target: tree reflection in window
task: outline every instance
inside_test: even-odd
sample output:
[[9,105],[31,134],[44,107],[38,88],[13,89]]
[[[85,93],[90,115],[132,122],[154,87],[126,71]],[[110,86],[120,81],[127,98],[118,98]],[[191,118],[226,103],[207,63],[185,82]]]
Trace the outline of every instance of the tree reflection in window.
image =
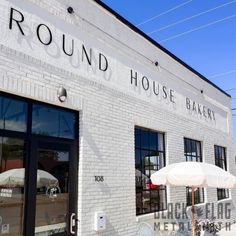
[[[9,235],[23,235],[22,229],[23,223],[23,214],[24,208],[23,204],[24,200],[24,160],[25,148],[24,141],[19,139],[12,138],[0,137],[0,215],[2,218],[2,224],[11,224],[11,227],[9,229]],[[23,174],[19,176],[19,180],[17,180],[18,176],[15,175],[19,169]],[[6,173],[11,173],[8,177],[6,177]],[[16,179],[13,183],[12,179]]]
[[50,106],[44,106],[35,104],[33,105],[32,124],[32,133],[41,135],[73,139],[75,136],[75,114],[71,112],[49,107]]
[[17,100],[0,96],[0,129],[11,130],[21,132],[26,132],[27,124],[27,104],[24,102]]

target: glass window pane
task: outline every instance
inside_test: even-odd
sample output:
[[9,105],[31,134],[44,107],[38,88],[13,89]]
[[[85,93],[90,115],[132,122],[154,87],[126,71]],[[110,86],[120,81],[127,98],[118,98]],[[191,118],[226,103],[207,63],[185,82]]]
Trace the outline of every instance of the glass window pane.
[[135,166],[140,166],[141,164],[141,153],[140,149],[136,149],[135,152]]
[[157,133],[155,132],[150,131],[150,149],[153,150],[157,150]]
[[192,157],[190,156],[186,156],[186,161],[192,161]]
[[222,169],[226,170],[226,162],[223,160],[221,161],[222,165],[221,164]]
[[[151,183],[150,176],[153,174],[165,165],[164,140],[164,134],[156,132],[152,130],[144,129],[140,128],[136,128],[135,131],[135,145],[136,151],[135,149],[136,177],[136,193],[139,193],[139,197],[136,201],[137,214],[143,214],[153,212],[156,210],[160,210],[158,207],[159,201],[157,201],[157,197],[159,193],[160,187]],[[140,195],[142,193],[142,210],[140,213]],[[164,206],[162,207],[166,207],[166,197],[167,196],[163,195]],[[139,131],[140,133],[141,144],[139,147]],[[150,200],[150,195],[153,190],[154,192]]]
[[196,156],[197,154],[196,141],[192,140],[191,143],[191,155]]
[[185,139],[184,142],[185,148],[184,146],[185,154],[186,155],[190,155],[191,153],[191,145],[189,144],[191,144],[189,139]]
[[218,147],[218,154],[219,158],[222,158],[222,147],[218,146],[217,149]]
[[222,148],[218,146],[218,158],[221,159],[222,159]]
[[[220,167],[224,169],[225,170],[227,170],[226,155],[225,149],[224,147],[216,146],[215,147],[215,164]],[[228,189],[217,189],[217,196],[218,200],[223,200],[221,199],[229,198],[229,193]]]
[[217,194],[218,200],[222,200],[223,199],[222,194],[222,189],[217,189]]
[[225,150],[222,146],[221,148],[221,158],[224,159],[225,157],[225,152],[224,154]]
[[69,168],[69,151],[61,151],[45,149],[38,149],[38,160],[37,183],[36,208],[35,229],[36,234],[43,231],[43,235],[51,235],[50,228],[58,232],[56,235],[66,235],[66,227],[68,208],[68,198]]
[[159,191],[159,196],[160,206],[160,210],[163,210],[167,208],[166,195],[166,188],[164,188],[164,189]]
[[156,156],[150,156],[150,166],[158,165],[158,157]]
[[165,159],[164,161],[165,157],[164,159],[164,153],[159,153],[158,157],[157,161],[158,159],[158,169],[160,169],[164,167],[165,165]]
[[4,224],[4,233],[7,235],[14,235],[19,236],[23,235],[23,231],[24,195],[25,176],[24,161],[24,155],[25,151],[24,146],[24,140],[2,137],[0,137],[0,214],[2,222],[1,223],[1,230]]
[[26,132],[27,126],[27,104],[24,102],[8,98],[2,97],[0,95],[0,129],[12,130],[13,131]]
[[160,202],[158,190],[152,190],[151,193],[151,211],[154,212],[159,210]]
[[218,159],[217,146],[215,144],[214,149],[215,153],[215,157],[217,157]]
[[141,146],[141,135],[140,132],[141,134],[140,129],[136,128],[135,128],[135,148],[140,148]]
[[136,210],[137,214],[141,214],[142,212],[142,192],[136,192]]
[[143,191],[143,196],[142,200],[143,204],[143,213],[149,213],[150,211],[150,191]]
[[197,151],[196,149],[197,153],[197,156],[201,156],[201,144],[202,143],[198,142],[196,144]]
[[226,193],[226,198],[229,198],[229,189],[225,189]]
[[38,134],[47,136],[51,136],[64,138],[68,138],[72,139],[75,138],[75,114],[71,112],[66,111],[45,106],[35,104],[34,106],[33,104],[32,125],[32,131],[34,134]]
[[220,162],[218,158],[216,159],[215,160],[215,165],[219,167],[220,167]]
[[135,169],[135,177],[136,189],[142,189],[142,186],[146,183],[144,182],[143,184],[143,181],[145,181],[145,177],[146,177],[139,169]]
[[144,149],[149,149],[149,132],[146,130],[141,130],[141,148]]
[[149,166],[147,167],[145,167],[145,173],[144,173],[149,179],[150,175]]
[[185,138],[184,141],[185,148],[184,146],[185,153],[185,157],[186,161],[197,161],[201,162],[202,161],[201,146],[201,142],[198,141]]
[[160,133],[158,133],[158,151],[164,151],[164,134]]
[[141,151],[142,165],[144,166],[148,166],[149,164],[149,151],[147,150],[143,150]]

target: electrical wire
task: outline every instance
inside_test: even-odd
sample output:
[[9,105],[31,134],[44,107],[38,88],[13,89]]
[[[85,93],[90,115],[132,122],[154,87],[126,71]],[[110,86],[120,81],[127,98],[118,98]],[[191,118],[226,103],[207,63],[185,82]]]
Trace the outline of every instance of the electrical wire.
[[[117,38],[110,34],[109,33],[98,26],[82,17],[78,14],[74,13],[76,17],[85,22],[97,30],[108,36],[111,39],[117,42],[123,46],[124,46],[132,51],[146,59],[148,61],[152,63],[154,63],[154,61],[145,55],[124,43]],[[169,73],[170,73],[176,76],[178,79],[194,88],[194,89],[198,90],[200,89],[196,87],[181,78],[182,77],[177,76],[172,72],[166,68],[160,65],[161,68]],[[77,24],[76,24],[77,26],[79,25]]]
[[236,72],[236,70],[232,70],[228,71],[216,74],[215,74],[207,77],[210,78],[212,78],[210,79],[220,77],[226,75],[231,74]]
[[233,3],[236,2],[236,0],[229,2],[218,6],[205,11],[201,12],[190,17],[185,18],[181,20],[175,22],[166,26],[156,29],[148,33],[148,35],[155,34],[153,33],[159,32],[163,30],[167,29],[173,26],[175,26],[182,23],[190,20],[200,16],[204,14],[208,13],[217,9],[224,7]]
[[[153,65],[155,61],[154,61],[150,58],[143,54],[139,51],[129,46],[125,43],[119,40],[119,39],[98,26],[82,17],[78,14],[74,13],[77,18],[85,22],[97,30],[108,36],[111,39],[117,42],[121,45],[134,52],[138,55],[142,57],[150,63],[150,61]],[[181,77],[176,75],[176,74],[171,71],[165,67],[159,65],[160,68],[173,75],[181,81],[190,86],[196,90],[199,91],[199,88],[194,86],[194,85],[189,82],[188,82]],[[119,51],[123,53],[127,54],[127,51],[121,50],[119,47]],[[112,44],[111,47],[116,49],[117,50]]]
[[236,90],[236,88],[231,88],[224,91],[226,91],[227,92]]
[[141,22],[136,25],[137,27],[147,23],[156,19],[162,16],[175,10],[181,7],[190,3],[191,2],[193,1],[191,0],[188,1],[183,3],[182,3],[168,10],[157,15],[147,19]]
[[198,27],[184,32],[170,37],[160,41],[160,43],[161,43],[177,38],[182,36],[196,31],[201,29],[206,28],[217,23],[230,19],[236,17],[236,14],[233,14],[233,15],[217,20],[204,25]]

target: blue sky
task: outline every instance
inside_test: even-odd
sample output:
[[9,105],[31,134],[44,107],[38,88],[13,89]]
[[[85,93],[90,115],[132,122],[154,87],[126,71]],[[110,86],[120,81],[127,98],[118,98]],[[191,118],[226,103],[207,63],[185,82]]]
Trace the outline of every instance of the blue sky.
[[[109,6],[158,42],[185,62],[205,76],[224,90],[235,89],[227,92],[232,95],[232,108],[236,108],[236,0],[184,0],[147,0],[143,1],[131,0],[103,0],[103,2]],[[234,134],[235,154],[236,152],[236,116],[233,116]],[[236,114],[236,111],[232,114]]]

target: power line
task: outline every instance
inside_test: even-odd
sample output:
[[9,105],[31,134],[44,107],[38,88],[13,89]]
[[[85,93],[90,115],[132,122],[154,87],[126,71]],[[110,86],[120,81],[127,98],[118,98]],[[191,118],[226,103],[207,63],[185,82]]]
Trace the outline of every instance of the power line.
[[185,18],[181,20],[175,22],[166,26],[156,29],[148,33],[150,35],[154,33],[159,32],[163,30],[167,29],[171,27],[182,23],[197,17],[210,12],[223,7],[233,3],[236,2],[236,0],[229,2],[218,6],[210,9],[206,11],[204,11],[190,17]]
[[227,92],[236,90],[236,88],[231,88],[224,91],[226,91]]
[[236,111],[236,108],[232,108],[234,109],[230,109],[234,111],[235,109]]
[[226,75],[231,74],[236,72],[236,70],[232,70],[228,71],[216,74],[209,76],[207,77],[209,78],[213,79],[212,78],[220,77]]
[[223,21],[230,19],[234,17],[236,17],[236,14],[233,14],[233,15],[223,18],[219,20],[214,21],[209,23],[196,28],[192,29],[176,35],[170,37],[160,41],[160,43],[174,39],[179,37],[193,32],[199,30],[210,26]]
[[164,12],[159,14],[159,15],[154,16],[148,19],[143,21],[136,25],[137,27],[147,23],[156,19],[164,15],[177,9],[183,6],[188,4],[189,3],[193,1],[191,0],[188,1],[183,3],[182,3]]
[[[125,47],[127,48],[125,49],[131,50],[131,51],[136,53],[138,55],[144,58],[149,64],[150,62],[154,64],[154,63],[153,59],[150,58],[146,55],[135,49],[129,46],[112,35],[103,29],[99,27],[93,23],[90,22],[85,19],[81,18],[81,16],[77,14],[74,15],[81,20],[85,21],[87,24],[91,26],[95,29],[105,34],[111,39],[117,42],[121,45]],[[178,79],[194,88],[195,90],[199,91],[199,88],[196,87],[190,83],[189,83],[186,81],[181,77],[177,75],[175,75]],[[171,74],[174,75],[167,67],[164,67],[160,65],[161,68]],[[127,53],[127,50],[126,51],[122,50],[120,50],[120,53]],[[118,48],[113,45],[113,46],[110,45],[111,48],[116,49]]]

